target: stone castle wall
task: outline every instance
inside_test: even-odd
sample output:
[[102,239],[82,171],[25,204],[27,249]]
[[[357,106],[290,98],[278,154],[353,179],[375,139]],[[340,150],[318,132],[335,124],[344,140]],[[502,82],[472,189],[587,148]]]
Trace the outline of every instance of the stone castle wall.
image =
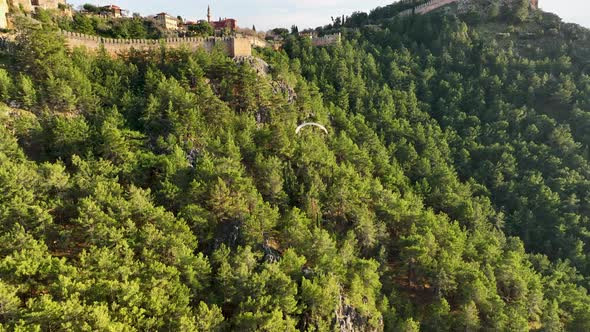
[[44,9],[58,9],[60,4],[65,5],[67,1],[63,0],[38,0],[36,1],[32,1],[30,2],[34,5],[32,6],[37,6]]
[[22,8],[26,12],[31,12],[37,7],[45,9],[58,9],[60,4],[66,4],[66,0],[6,0],[12,3],[16,10]]
[[11,20],[9,17],[12,15],[20,13],[22,11],[26,14],[33,12],[38,8],[49,9],[58,9],[60,5],[66,5],[66,0],[0,0],[0,29],[5,29],[12,28]]
[[403,11],[398,14],[400,16],[405,16],[413,14],[411,13],[418,14],[425,14],[431,11],[439,8],[446,5],[456,2],[460,0],[431,0],[427,2],[413,8],[408,9]]
[[229,47],[228,53],[233,57],[237,57],[252,56],[252,44],[249,38],[229,38],[229,44],[224,46]]
[[26,12],[31,12],[33,9],[33,7],[30,0],[9,0],[7,1],[11,2],[15,9],[21,9]]
[[341,42],[341,35],[342,34],[338,33],[336,34],[328,35],[321,37],[316,37],[312,38],[312,45],[315,46],[328,46],[337,44]]
[[265,48],[270,46],[270,44],[264,40],[254,36],[250,36],[246,37],[248,38],[250,42],[253,47],[258,47]]
[[[469,3],[474,0],[431,0],[427,2],[413,8],[408,9],[403,11],[398,14],[398,16],[407,16],[413,14],[411,13],[418,14],[425,14],[446,5],[457,2],[464,3]],[[530,5],[532,9],[538,9],[538,0],[530,0]],[[515,1],[513,0],[501,0],[501,3],[510,5]],[[403,1],[408,3],[409,1]]]
[[176,48],[185,47],[191,50],[203,49],[210,51],[219,46],[226,51],[229,56],[236,57],[251,56],[252,52],[252,46],[251,41],[247,38],[236,38],[232,37],[220,38],[215,37],[205,38],[170,38],[158,40],[148,39],[113,39],[87,35],[78,33],[62,31],[62,35],[64,36],[69,47],[73,48],[78,47],[84,47],[90,50],[97,50],[103,47],[108,53],[113,55],[134,49],[137,50],[146,50],[158,48],[162,44],[170,48]]
[[424,14],[441,7],[458,1],[459,0],[431,0],[426,3],[415,8],[415,13],[418,14]]

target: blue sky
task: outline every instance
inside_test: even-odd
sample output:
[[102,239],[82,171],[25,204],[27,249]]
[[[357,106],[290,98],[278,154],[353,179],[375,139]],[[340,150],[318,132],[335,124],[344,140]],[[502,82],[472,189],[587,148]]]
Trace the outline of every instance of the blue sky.
[[[134,12],[139,12],[144,15],[162,12],[167,12],[175,16],[179,15],[190,20],[205,18],[207,5],[211,5],[213,18],[228,17],[237,18],[239,26],[246,27],[256,26],[258,30],[264,30],[276,27],[289,27],[294,24],[298,25],[300,29],[322,25],[330,23],[330,17],[351,13],[355,11],[367,11],[378,6],[382,6],[392,3],[392,0],[262,0],[169,0],[69,0],[68,2],[76,6],[86,3],[101,4],[99,5],[115,4]],[[540,6],[543,10],[556,13],[567,22],[575,22],[590,28],[590,0],[539,0]]]

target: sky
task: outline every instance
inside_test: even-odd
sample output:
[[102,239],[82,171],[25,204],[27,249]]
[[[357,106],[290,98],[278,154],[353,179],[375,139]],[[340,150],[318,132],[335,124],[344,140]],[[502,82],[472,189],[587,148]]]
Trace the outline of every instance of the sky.
[[[179,15],[188,20],[205,19],[207,6],[211,5],[213,18],[225,17],[238,19],[238,26],[251,28],[254,24],[259,31],[280,27],[289,27],[295,24],[301,29],[312,28],[330,23],[332,16],[348,15],[355,11],[363,11],[367,12],[376,7],[391,4],[393,0],[366,0],[362,1],[354,0],[67,0],[76,7],[85,3],[91,3],[99,5],[115,4],[132,12],[138,12],[144,15],[166,12],[174,16]],[[558,14],[566,22],[574,22],[590,28],[590,0],[539,0],[540,7],[544,10]]]

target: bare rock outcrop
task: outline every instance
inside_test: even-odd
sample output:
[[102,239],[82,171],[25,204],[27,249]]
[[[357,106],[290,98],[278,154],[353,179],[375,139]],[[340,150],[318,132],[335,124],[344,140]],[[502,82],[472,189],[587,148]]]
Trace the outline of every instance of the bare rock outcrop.
[[341,295],[338,307],[335,312],[336,318],[336,328],[343,332],[379,332],[383,331],[383,321],[380,319],[378,328],[373,326],[369,323],[369,317],[364,316],[354,307],[345,303],[344,296]]

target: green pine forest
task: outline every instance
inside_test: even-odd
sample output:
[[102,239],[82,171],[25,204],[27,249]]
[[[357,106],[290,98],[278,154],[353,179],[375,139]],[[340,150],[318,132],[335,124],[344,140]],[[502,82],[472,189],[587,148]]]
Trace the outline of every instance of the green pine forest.
[[[353,15],[316,30],[320,33],[342,32],[342,43],[329,47],[314,47],[294,31],[286,36],[283,50],[257,49],[254,55],[269,63],[269,74],[258,73],[249,62],[237,62],[217,50],[210,53],[164,48],[147,52],[131,51],[116,57],[81,49],[69,50],[57,32],[58,20],[44,13],[36,25],[21,23],[16,44],[0,55],[0,291],[0,331],[590,331],[590,63],[590,30],[564,22],[552,14],[528,9],[528,1],[516,0],[515,9],[492,4],[488,11],[440,11],[422,16],[394,17],[401,8],[397,4]],[[326,125],[330,134],[309,126],[296,135],[297,125],[308,120]]]

